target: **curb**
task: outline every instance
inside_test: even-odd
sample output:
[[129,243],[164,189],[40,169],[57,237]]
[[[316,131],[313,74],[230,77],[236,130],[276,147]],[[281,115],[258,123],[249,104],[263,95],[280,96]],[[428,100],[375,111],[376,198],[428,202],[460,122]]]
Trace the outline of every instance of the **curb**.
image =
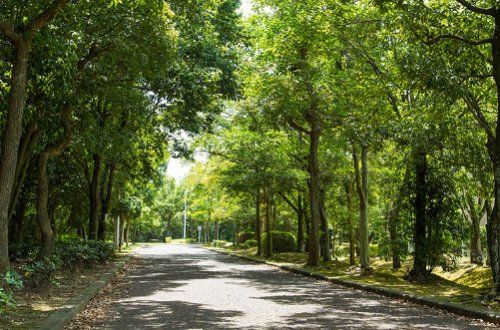
[[297,268],[261,260],[247,256],[243,256],[232,252],[205,247],[202,248],[226,255],[257,263],[266,264],[287,271],[297,274],[343,286],[382,295],[387,297],[400,299],[417,304],[431,307],[450,312],[462,316],[478,319],[497,324],[500,324],[500,313],[492,311],[487,311],[477,308],[464,306],[454,303],[437,300],[422,296],[418,296],[385,288],[377,287],[366,284],[327,276]]
[[48,318],[36,329],[45,330],[62,330],[80,311],[84,309],[91,299],[99,293],[99,292],[108,282],[129,260],[133,254],[133,250],[119,261],[109,270],[104,273],[101,278],[91,283],[78,295],[73,297],[62,306],[48,316]]

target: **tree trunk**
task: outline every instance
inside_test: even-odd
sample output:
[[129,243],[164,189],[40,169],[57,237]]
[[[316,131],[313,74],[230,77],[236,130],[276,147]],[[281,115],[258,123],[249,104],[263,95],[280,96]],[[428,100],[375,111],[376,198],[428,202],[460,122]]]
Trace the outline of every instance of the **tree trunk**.
[[323,261],[327,262],[331,261],[331,257],[330,248],[331,247],[330,236],[328,225],[328,223],[325,212],[325,198],[324,193],[322,190],[320,193],[320,215],[321,229],[322,233],[321,234],[321,253]]
[[9,209],[9,219],[11,218],[16,208],[17,203],[19,198],[21,194],[22,188],[30,162],[31,156],[35,147],[37,142],[40,135],[40,131],[36,123],[32,121],[28,125],[21,139],[18,155],[16,168],[15,177]]
[[257,253],[258,257],[263,255],[261,232],[261,224],[260,207],[261,201],[260,190],[257,190],[257,192],[255,198],[255,225],[254,223],[255,229],[255,235],[257,242]]
[[297,252],[301,253],[304,249],[304,213],[303,200],[301,192],[299,190],[297,200],[298,209],[297,216]]
[[[401,268],[401,264],[399,244],[398,238],[397,227],[397,223],[399,211],[394,209],[390,212],[388,222],[390,241],[392,260],[393,265],[393,269],[397,269]],[[394,206],[395,208],[398,206]]]
[[269,195],[269,193],[266,189],[265,196],[266,205],[265,216],[266,239],[265,250],[265,257],[269,259],[272,255],[272,245],[271,224],[271,199]]
[[353,157],[357,191],[359,198],[359,208],[360,214],[359,231],[360,265],[363,272],[370,269],[369,237],[368,228],[368,184],[367,180],[368,178],[367,157],[368,149],[366,145],[362,145],[361,150],[361,171],[359,168],[359,162],[356,147],[353,147]]
[[320,212],[320,199],[319,195],[320,191],[319,164],[319,159],[318,154],[320,135],[320,128],[319,119],[314,106],[309,113],[311,126],[310,137],[309,160],[309,166],[310,186],[309,184],[311,218],[309,238],[308,265],[313,266],[319,265],[319,234]]
[[427,262],[426,225],[426,210],[427,188],[426,178],[427,172],[427,162],[426,153],[420,150],[416,154],[415,164],[416,194],[414,208],[415,212],[414,235],[414,259],[413,268],[410,273],[410,275],[419,277],[422,276],[427,276]]
[[19,199],[13,215],[12,216],[10,221],[11,225],[9,229],[9,242],[14,244],[22,242],[22,233],[23,231],[25,214],[27,206],[27,199],[25,195],[26,194],[22,194]]
[[22,121],[26,98],[27,80],[27,65],[30,47],[30,42],[21,37],[21,41],[15,46],[14,59],[12,67],[10,89],[8,103],[8,110],[5,123],[5,127],[2,142],[0,162],[0,274],[5,273],[9,268],[8,237],[9,211],[17,164],[18,152],[22,130]]
[[112,196],[112,191],[114,176],[115,168],[115,164],[110,165],[106,180],[102,180],[103,184],[101,191],[101,209],[99,222],[98,233],[98,239],[104,241],[106,237],[106,222],[107,214],[109,209]]
[[55,247],[55,233],[53,229],[56,226],[52,224],[53,212],[52,213],[52,217],[49,217],[48,205],[49,191],[49,180],[47,170],[47,163],[50,158],[58,156],[70,145],[72,136],[72,130],[71,109],[69,106],[65,105],[62,111],[62,117],[64,125],[64,135],[60,141],[54,146],[47,147],[43,150],[38,159],[37,170],[37,192],[36,215],[41,237],[41,247],[37,256],[37,260],[44,260],[51,257]]
[[101,156],[97,153],[93,155],[93,172],[91,181],[89,185],[90,208],[89,231],[89,239],[93,240],[97,239],[99,215],[100,201],[99,183],[101,175],[100,176],[101,166]]
[[345,184],[346,199],[346,203],[348,214],[348,225],[349,247],[349,259],[350,265],[356,265],[355,252],[356,247],[355,240],[355,230],[352,215],[352,210],[353,206],[352,202],[353,186],[353,180],[349,179]]
[[[472,234],[470,244],[470,260],[472,264],[483,265],[483,257],[482,253],[481,242],[480,221],[484,210],[477,212],[476,206],[472,197],[473,196],[467,195],[467,201],[471,223]],[[488,202],[486,199],[485,206]]]
[[214,226],[214,232],[215,240],[219,240],[219,221],[215,221]]

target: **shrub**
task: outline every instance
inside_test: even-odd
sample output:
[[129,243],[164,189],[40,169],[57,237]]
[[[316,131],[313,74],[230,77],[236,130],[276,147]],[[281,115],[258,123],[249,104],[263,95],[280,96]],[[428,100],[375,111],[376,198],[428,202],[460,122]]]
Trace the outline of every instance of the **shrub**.
[[212,246],[215,247],[220,248],[224,248],[227,243],[226,241],[222,240],[215,240],[212,242]]
[[[292,233],[283,231],[271,231],[272,239],[272,248],[273,252],[277,253],[284,252],[291,252],[296,251],[296,247],[297,245],[295,237]],[[262,246],[265,251],[266,245],[267,233],[262,234]]]
[[74,240],[64,240],[57,243],[56,248],[55,255],[60,259],[62,268],[72,271],[82,267],[89,268],[95,264],[104,262],[114,255],[114,244],[101,241],[96,241],[92,240],[88,241]]
[[23,287],[22,277],[17,273],[13,271],[8,271],[5,275],[0,278],[0,311],[6,308],[11,307],[15,307],[16,305],[13,294],[12,289],[15,288],[19,289]]
[[165,243],[172,243],[172,237],[165,237]]
[[257,240],[253,239],[249,239],[244,242],[245,243],[240,244],[240,248],[241,247],[245,249],[257,246]]
[[59,258],[55,257],[42,261],[35,261],[22,267],[23,272],[28,284],[38,290],[44,289],[52,282],[53,276],[57,270],[61,267],[61,263]]
[[245,231],[238,233],[237,238],[237,243],[240,244],[244,243],[248,240],[250,239],[254,239],[255,237],[255,233],[251,231]]
[[27,242],[11,244],[9,247],[9,255],[11,259],[19,260],[20,259],[26,259],[33,260],[36,256],[40,248],[40,246],[38,245],[33,241],[29,242]]

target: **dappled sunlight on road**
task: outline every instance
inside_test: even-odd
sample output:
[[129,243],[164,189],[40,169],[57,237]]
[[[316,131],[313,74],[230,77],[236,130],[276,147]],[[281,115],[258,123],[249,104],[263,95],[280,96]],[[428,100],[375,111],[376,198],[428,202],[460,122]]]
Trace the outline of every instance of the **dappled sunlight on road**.
[[375,295],[348,289],[275,269],[270,266],[243,261],[193,246],[172,244],[142,247],[137,253],[142,260],[141,266],[133,270],[128,276],[129,293],[114,303],[107,324],[111,329],[159,328],[201,328],[206,329],[223,328],[336,328],[407,329],[411,328],[434,329],[480,329],[472,321],[449,314],[389,299]]

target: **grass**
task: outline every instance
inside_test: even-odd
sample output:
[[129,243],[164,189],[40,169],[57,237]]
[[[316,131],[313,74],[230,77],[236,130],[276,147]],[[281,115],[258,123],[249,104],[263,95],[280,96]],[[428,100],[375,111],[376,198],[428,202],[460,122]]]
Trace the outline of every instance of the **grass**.
[[331,277],[345,280],[359,282],[403,292],[427,297],[443,301],[458,303],[466,306],[483,308],[500,312],[500,306],[497,301],[486,306],[481,303],[481,298],[493,285],[491,269],[484,267],[472,265],[464,259],[457,270],[451,271],[445,271],[440,268],[435,269],[431,278],[425,283],[411,283],[406,281],[405,277],[411,267],[412,260],[405,261],[400,269],[392,269],[392,262],[373,258],[370,262],[374,272],[370,275],[361,275],[359,267],[351,266],[346,258],[339,258],[339,260],[328,262],[322,262],[318,267],[310,267],[306,265],[307,253],[277,253],[268,259],[256,256],[256,248],[243,249],[229,246],[225,250],[264,261],[269,261],[281,265],[286,265]]

